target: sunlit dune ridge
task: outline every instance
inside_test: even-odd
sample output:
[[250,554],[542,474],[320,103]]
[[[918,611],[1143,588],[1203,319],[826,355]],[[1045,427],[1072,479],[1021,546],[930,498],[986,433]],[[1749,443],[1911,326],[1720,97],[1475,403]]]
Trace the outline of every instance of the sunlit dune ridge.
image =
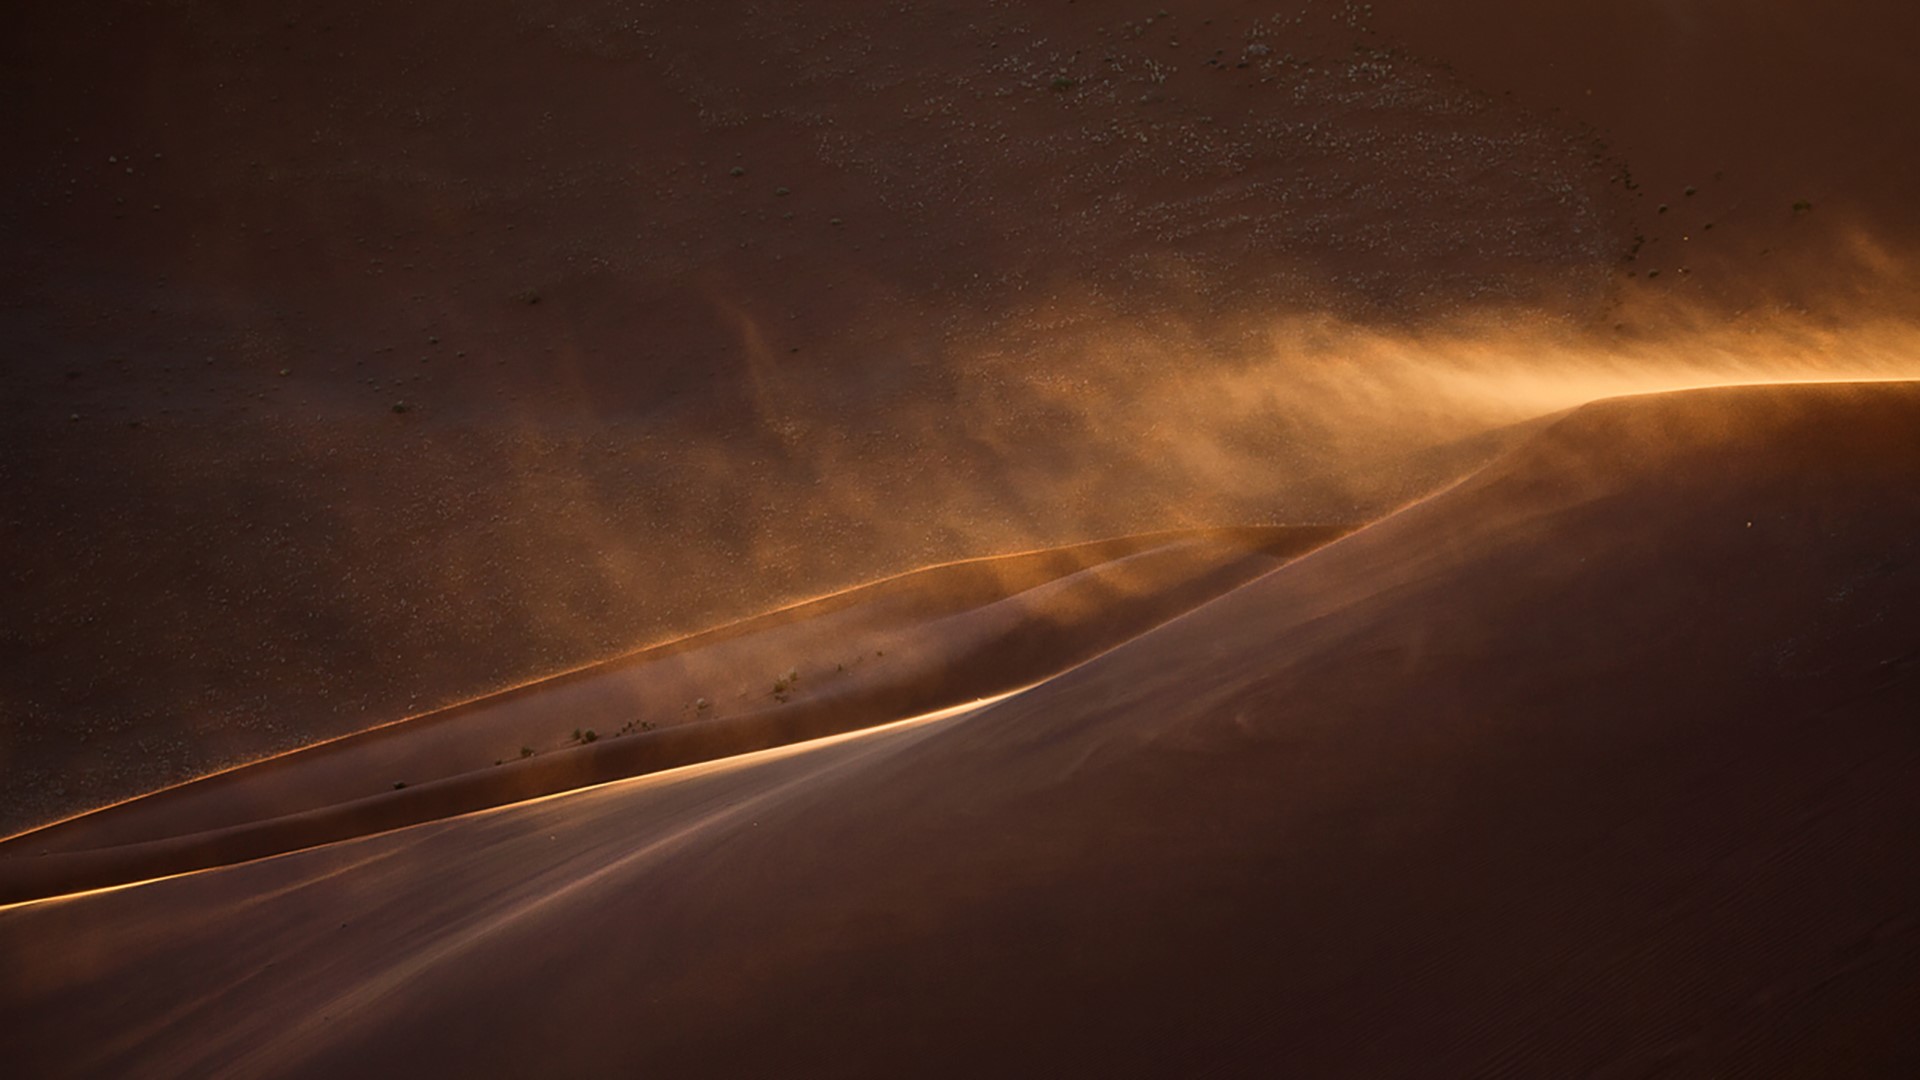
[[1730,326],[1695,330],[1673,337],[1625,341],[1605,347],[1596,344],[1531,340],[1492,335],[1427,340],[1387,367],[1445,402],[1519,420],[1609,397],[1725,386],[1831,382],[1898,381],[1920,377],[1920,330],[1903,322],[1838,329]]
[[[1088,456],[1136,460],[1142,477],[1179,474],[1199,507],[1168,506],[1175,513],[1267,504],[1282,514],[1297,503],[1289,486],[1310,475],[1345,489],[1353,506],[1379,512],[1457,469],[1473,468],[1485,455],[1409,469],[1408,456],[1607,397],[1732,385],[1920,379],[1920,323],[1879,315],[1850,321],[1782,312],[1722,316],[1677,305],[1656,310],[1640,305],[1603,320],[1578,322],[1534,311],[1485,311],[1417,327],[1382,326],[1325,316],[1292,316],[1233,327],[1068,318],[1065,343],[1031,328],[1007,353],[1070,353],[1075,361],[1025,375],[1018,390],[1075,419]],[[990,431],[1005,420],[987,407],[1010,396],[1004,390],[958,416],[959,425]]]
[[[1374,429],[1391,419],[1426,418],[1436,424],[1470,426],[1519,421],[1609,397],[1730,385],[1902,380],[1920,377],[1920,324],[1890,318],[1840,326],[1782,317],[1744,317],[1729,321],[1683,320],[1657,331],[1579,327],[1536,315],[1490,315],[1464,318],[1421,330],[1387,329],[1329,318],[1290,318],[1271,325],[1262,344],[1247,351],[1239,365],[1162,364],[1165,378],[1181,393],[1154,396],[1154,407],[1193,413],[1214,409],[1229,417],[1259,406],[1312,414],[1320,426]],[[1169,348],[1151,332],[1141,342],[1105,345],[1116,352]]]

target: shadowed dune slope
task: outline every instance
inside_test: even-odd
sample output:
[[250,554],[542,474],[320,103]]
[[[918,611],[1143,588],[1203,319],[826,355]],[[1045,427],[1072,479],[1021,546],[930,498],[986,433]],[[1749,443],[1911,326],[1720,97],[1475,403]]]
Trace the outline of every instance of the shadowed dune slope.
[[1583,1075],[1910,1074],[1920,1059],[1920,678],[1920,389],[1907,384],[1732,389],[1603,402],[1577,410],[1486,471],[1023,694],[965,717],[708,765],[205,874],[0,912],[0,1050],[33,1073],[188,1075],[587,1075],[635,1068],[664,1075]]
[[935,567],[831,595],[510,691],[213,775],[0,842],[0,903],[235,862],[666,768],[877,724],[1018,688],[1061,671],[1342,534],[1336,527],[1271,527],[1150,534]]

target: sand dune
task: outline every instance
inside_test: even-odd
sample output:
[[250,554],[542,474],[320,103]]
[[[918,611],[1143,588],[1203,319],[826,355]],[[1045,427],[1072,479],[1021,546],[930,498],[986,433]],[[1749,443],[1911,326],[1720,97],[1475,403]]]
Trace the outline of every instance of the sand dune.
[[258,5],[68,0],[21,7],[0,39],[0,206],[0,1076],[1920,1076],[1920,382],[1920,321],[1920,142],[1901,103],[1920,100],[1920,7],[1909,0],[1189,1],[1159,9],[1080,3],[566,0]]
[[[314,8],[77,0],[22,8],[0,51],[6,94],[0,259],[0,587],[10,617],[0,629],[0,835],[919,566],[1171,527],[1368,520],[1458,474],[1405,461],[1484,426],[1479,410],[1394,373],[1423,358],[1492,378],[1496,394],[1541,378],[1554,408],[1659,383],[1667,360],[1723,358],[1687,381],[1774,376],[1782,352],[1841,365],[1871,339],[1906,357],[1920,321],[1920,147],[1894,103],[1920,99],[1916,8],[1907,0],[1630,0],[1601,4],[1198,0],[1132,11],[1106,4],[842,3],[801,0],[507,0],[482,12],[450,0],[333,0]],[[1587,366],[1622,377],[1587,394]]]
[[0,914],[0,1050],[33,1075],[596,1075],[638,1068],[666,1075],[1573,1075],[1904,1074],[1920,1063],[1911,1017],[1920,1012],[1920,651],[1920,386],[1889,384],[1743,388],[1605,401],[1579,409],[1461,484],[1304,556],[1027,692],[969,714],[706,764],[129,889],[18,906]]

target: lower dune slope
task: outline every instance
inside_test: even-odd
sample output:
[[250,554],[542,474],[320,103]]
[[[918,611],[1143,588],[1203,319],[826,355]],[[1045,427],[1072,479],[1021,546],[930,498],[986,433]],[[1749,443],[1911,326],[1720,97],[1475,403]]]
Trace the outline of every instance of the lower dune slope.
[[1912,1075],[1920,1058],[1920,593],[1920,387],[1848,385],[1727,389],[1603,402],[1577,410],[1463,484],[1323,548],[1023,694],[963,717],[708,765],[152,885],[0,911],[0,1051],[32,1073],[186,1075],[987,1075]]

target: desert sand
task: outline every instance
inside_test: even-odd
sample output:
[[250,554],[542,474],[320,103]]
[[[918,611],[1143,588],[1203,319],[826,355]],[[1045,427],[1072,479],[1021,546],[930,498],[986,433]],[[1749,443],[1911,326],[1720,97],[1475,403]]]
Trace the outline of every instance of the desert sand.
[[1906,385],[1700,391],[1584,407],[1457,486],[1316,551],[1039,685],[974,711],[694,766],[243,865],[7,911],[0,923],[13,1060],[101,1074],[595,1074],[632,1068],[678,1075],[975,1075],[1001,1067],[1117,1074],[1642,1074],[1648,1071],[1893,1074],[1913,1059],[1920,824],[1920,653],[1920,501],[1914,500],[1920,391]]
[[335,3],[237,10],[82,1],[23,12],[0,49],[9,109],[0,310],[0,1059],[18,1076],[1908,1076],[1920,1065],[1920,311],[1917,11],[1909,4],[1632,0],[1610,5],[1204,0],[1161,11],[1087,3]]

